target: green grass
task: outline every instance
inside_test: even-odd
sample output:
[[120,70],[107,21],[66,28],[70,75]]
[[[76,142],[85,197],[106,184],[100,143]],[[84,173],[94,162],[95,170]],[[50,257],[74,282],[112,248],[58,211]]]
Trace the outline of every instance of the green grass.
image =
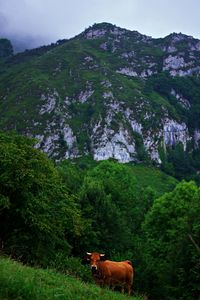
[[[19,263],[6,258],[0,257],[0,299],[5,300],[13,300],[15,299],[20,300],[25,299],[29,300],[52,299],[79,300],[84,299],[88,300],[92,299],[111,300],[121,300],[130,299],[130,297],[121,294],[117,292],[113,292],[109,290],[100,288],[93,284],[87,284],[77,279],[67,275],[63,275],[50,270],[46,270],[24,266]],[[140,297],[131,297],[131,299],[138,300],[143,299]]]
[[161,196],[163,193],[171,191],[176,185],[178,182],[175,178],[168,175],[167,175],[158,169],[154,167],[152,167],[141,165],[129,165],[131,169],[134,176],[136,177],[138,188],[140,190],[143,188],[150,187],[155,190],[158,196]]
[[[173,177],[168,175],[157,168],[153,166],[146,166],[142,164],[138,164],[134,165],[133,163],[129,163],[125,164],[125,166],[130,169],[133,175],[136,179],[137,186],[137,190],[140,191],[145,188],[150,187],[156,192],[157,196],[161,196],[164,193],[172,191],[174,189],[178,182],[178,180]],[[88,171],[96,167],[103,162],[101,161],[96,161],[90,156],[83,156],[73,160],[73,164],[77,165],[80,169]],[[114,160],[116,164],[120,164]]]

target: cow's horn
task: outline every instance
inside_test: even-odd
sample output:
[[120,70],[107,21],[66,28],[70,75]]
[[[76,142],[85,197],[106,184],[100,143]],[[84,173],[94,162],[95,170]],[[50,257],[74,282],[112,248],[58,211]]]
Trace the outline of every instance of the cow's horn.
[[105,256],[105,254],[100,254],[101,257]]
[[87,251],[87,255],[91,256],[93,254],[88,252]]

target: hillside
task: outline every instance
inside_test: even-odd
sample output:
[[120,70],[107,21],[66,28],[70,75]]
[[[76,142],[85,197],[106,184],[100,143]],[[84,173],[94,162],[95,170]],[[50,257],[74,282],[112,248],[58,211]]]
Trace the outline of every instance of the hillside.
[[41,300],[46,299],[51,300],[55,299],[76,300],[95,300],[125,300],[127,299],[140,300],[143,298],[137,297],[129,297],[116,292],[112,292],[108,290],[100,288],[92,284],[87,284],[78,279],[72,277],[68,275],[62,275],[52,270],[45,270],[23,266],[18,263],[5,258],[0,257],[0,281],[1,285],[0,294],[0,299],[9,300],[19,299],[36,300],[34,299]]
[[37,146],[54,159],[73,158],[89,154],[96,160],[114,158],[121,162],[135,161],[136,162],[152,160],[158,164],[173,163],[173,158],[167,156],[171,148],[181,145],[184,154],[192,159],[192,173],[200,167],[198,163],[199,148],[200,130],[199,117],[200,75],[200,41],[184,34],[173,33],[164,38],[156,39],[106,23],[94,25],[72,39],[59,41],[55,44],[24,52],[5,59],[1,62],[0,83],[0,130],[15,130],[19,133],[35,137],[38,141]]

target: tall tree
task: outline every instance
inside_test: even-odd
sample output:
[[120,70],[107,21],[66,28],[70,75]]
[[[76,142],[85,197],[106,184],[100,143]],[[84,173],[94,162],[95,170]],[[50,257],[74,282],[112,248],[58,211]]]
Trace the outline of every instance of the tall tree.
[[143,227],[146,238],[145,251],[147,269],[146,270],[150,285],[151,292],[160,299],[197,299],[200,292],[200,253],[199,249],[200,233],[200,189],[192,182],[182,182],[177,186],[173,192],[165,194],[154,202],[153,206],[147,214]]
[[56,251],[60,250],[69,253],[71,247],[69,241],[72,237],[80,234],[81,228],[81,221],[80,212],[72,197],[68,193],[67,189],[63,184],[54,166],[42,152],[33,148],[33,141],[23,137],[15,135],[9,135],[1,133],[0,136],[0,217],[1,239],[2,246],[6,252],[25,261],[36,262],[43,264],[47,263],[49,259],[54,257]]

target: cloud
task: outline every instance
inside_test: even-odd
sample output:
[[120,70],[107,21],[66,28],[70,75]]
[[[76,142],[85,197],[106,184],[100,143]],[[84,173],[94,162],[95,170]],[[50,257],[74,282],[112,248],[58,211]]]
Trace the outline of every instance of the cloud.
[[16,52],[36,47],[41,45],[51,43],[51,36],[46,33],[42,30],[41,31],[42,24],[36,11],[32,11],[29,1],[21,0],[16,1],[12,0],[6,0],[5,2],[0,0],[0,37],[4,37],[9,38],[14,46]]
[[2,36],[24,41],[29,40],[28,45],[32,47],[53,42],[59,39],[69,38],[78,34],[89,26],[99,22],[109,22],[121,27],[133,30],[137,30],[141,33],[155,37],[163,37],[172,32],[182,32],[200,38],[200,18],[197,16],[200,9],[200,2],[197,0],[167,0],[169,1],[156,0],[89,0],[0,0],[0,35]]

